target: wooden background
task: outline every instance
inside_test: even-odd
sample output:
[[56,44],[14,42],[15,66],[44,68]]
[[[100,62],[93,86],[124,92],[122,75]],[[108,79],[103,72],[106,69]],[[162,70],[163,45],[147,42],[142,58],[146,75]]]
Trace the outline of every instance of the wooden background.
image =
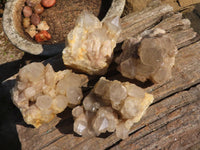
[[[148,109],[146,113],[143,117],[140,122],[136,123],[132,128],[128,138],[123,141],[116,137],[115,133],[108,133],[97,137],[85,138],[79,136],[73,132],[73,119],[71,115],[71,110],[67,109],[56,117],[51,123],[44,125],[37,129],[27,126],[19,116],[19,120],[15,122],[22,150],[39,150],[82,149],[88,150],[105,149],[114,149],[118,150],[123,149],[173,149],[200,149],[200,39],[198,34],[191,28],[189,20],[183,18],[181,13],[175,13],[174,15],[172,8],[167,5],[162,5],[157,7],[145,8],[142,12],[130,14],[121,19],[123,31],[119,42],[130,36],[135,36],[147,29],[151,29],[157,27],[165,29],[174,39],[179,51],[176,57],[176,62],[173,68],[173,77],[166,83],[147,86],[145,90],[154,95],[155,99],[153,103]],[[51,63],[56,70],[63,69],[64,67],[60,56],[55,57],[47,60],[45,63]],[[2,84],[7,91],[11,89],[15,81],[13,77],[3,82]],[[120,73],[116,72],[111,76],[107,75],[109,79],[121,79]],[[16,109],[16,114],[19,114]]]

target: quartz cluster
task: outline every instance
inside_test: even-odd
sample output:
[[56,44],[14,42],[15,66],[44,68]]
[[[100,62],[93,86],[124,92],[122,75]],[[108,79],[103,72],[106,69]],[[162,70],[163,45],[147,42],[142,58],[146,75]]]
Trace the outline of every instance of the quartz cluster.
[[107,80],[102,76],[96,84],[93,90],[84,98],[83,102],[83,106],[77,106],[72,110],[72,114],[75,119],[74,124],[74,131],[80,135],[87,136],[97,136],[108,131],[108,132],[112,132],[116,131],[116,136],[123,139],[128,136],[130,129],[134,123],[139,121],[143,115],[145,111],[153,101],[153,95],[147,93],[141,88],[135,85],[128,82],[121,82],[116,80],[112,81]]
[[71,70],[67,70],[56,72],[55,73],[50,63],[45,66],[41,63],[32,63],[23,67],[19,72],[15,86],[12,90],[13,102],[20,110],[26,123],[35,126],[36,128],[43,124],[43,123],[47,123],[51,121],[55,116],[57,114],[61,112],[68,106],[73,107],[80,104],[81,100],[83,96],[81,88],[82,86],[86,86],[88,81],[87,76],[83,75],[74,74]]
[[91,75],[98,74],[104,74],[107,70],[108,67],[111,62],[113,53],[113,50],[116,45],[116,42],[119,36],[121,29],[120,25],[119,16],[114,16],[106,18],[101,22],[100,22],[98,18],[92,14],[86,11],[83,11],[78,18],[76,22],[75,27],[68,35],[67,40],[66,47],[63,51],[63,58],[64,64],[71,67],[82,71]]
[[125,41],[122,46],[122,50],[123,50],[121,54],[116,60],[116,61],[119,65],[118,69],[124,77],[130,78],[131,79],[135,78],[143,82],[144,82],[148,79],[152,80],[155,83],[160,83],[165,82],[171,78],[171,70],[173,66],[175,63],[175,57],[178,51],[176,46],[174,42],[171,37],[167,34],[166,34],[164,30],[160,29],[154,29],[154,30],[150,32],[146,35],[143,37],[131,38]]

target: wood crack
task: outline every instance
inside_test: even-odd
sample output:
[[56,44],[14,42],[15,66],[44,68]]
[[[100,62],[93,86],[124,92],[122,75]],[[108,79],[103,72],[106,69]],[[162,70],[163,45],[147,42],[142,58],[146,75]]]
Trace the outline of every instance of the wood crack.
[[176,0],[177,3],[180,8],[181,6],[181,5],[179,1],[180,0]]
[[40,148],[38,149],[41,150],[49,146],[57,141],[65,136],[66,135],[62,135],[56,138],[50,142],[46,144]]
[[[156,120],[150,123],[147,124],[149,125],[145,125],[129,134],[130,137],[132,135],[135,134],[140,131],[146,127],[151,125],[152,124],[153,124],[158,121],[164,118],[168,115],[169,115],[174,112],[189,105],[194,103],[198,101],[198,100],[194,101],[190,102],[192,103],[187,103],[184,105],[177,107],[174,110],[170,111],[163,116]],[[181,116],[179,116],[179,117],[169,121],[165,123],[150,131],[150,132],[143,136],[137,139],[135,139],[134,143],[135,142],[140,139],[141,139],[146,136],[159,129],[160,128],[164,127],[165,126],[169,123],[178,119],[184,116],[185,114]],[[118,145],[122,140],[120,140],[118,141],[112,145],[104,149],[108,150]],[[58,138],[54,141],[48,144],[41,148],[42,149],[46,148],[47,147],[51,144],[52,144],[61,138],[62,138],[65,136]],[[71,148],[73,149],[80,145],[81,144],[88,140],[89,139],[85,139],[85,140]],[[171,97],[176,94],[178,93],[176,93],[170,96],[168,97]],[[189,89],[189,88],[185,91],[190,90],[191,88]],[[194,87],[198,86],[196,85],[194,86],[192,87]],[[190,112],[186,113],[189,114],[190,114]]]
[[[192,111],[188,112],[187,113],[182,115],[178,117],[173,119],[173,120],[168,121],[163,124],[161,124],[157,127],[151,130],[150,131],[150,132],[137,139],[136,138],[134,142],[136,142],[141,139],[150,134],[160,129],[161,128],[165,127],[165,126],[171,122],[172,122],[184,117],[186,115],[191,113]],[[188,106],[197,102],[198,101],[193,101],[195,102],[189,103],[187,104],[174,110],[168,114],[170,115],[170,113],[172,113],[180,109]],[[160,120],[164,118],[166,116],[162,116],[164,117],[157,119],[159,120],[156,120],[153,122],[147,125],[147,126],[151,125]],[[130,140],[130,143],[127,143],[127,145],[130,144],[132,144]],[[129,134],[132,135],[132,134],[133,133]],[[139,129],[138,132],[140,131]],[[174,130],[176,130],[175,128]],[[173,133],[173,130],[172,131]]]
[[[173,145],[174,141],[171,141],[170,136],[178,138],[179,137],[187,137],[182,131],[176,130],[180,126],[184,132],[186,125],[188,129],[186,133],[190,130],[195,136],[200,138],[198,134],[200,131],[196,128],[188,127],[192,124],[185,124],[180,121],[183,120],[188,123],[190,122],[189,117],[191,117],[192,121],[194,122],[199,120],[188,114],[193,113],[192,109],[197,110],[197,106],[194,105],[199,101],[200,85],[200,43],[199,38],[190,26],[189,20],[183,19],[181,13],[173,14],[172,9],[169,5],[162,5],[156,8],[148,8],[141,12],[121,18],[123,31],[118,42],[121,42],[129,37],[133,37],[138,35],[146,29],[159,27],[165,30],[173,37],[176,44],[179,49],[176,59],[176,63],[172,71],[172,78],[167,83],[161,84],[147,85],[145,90],[153,94],[155,98],[154,102],[148,109],[146,113],[138,123],[134,124],[129,137],[123,141],[116,137],[114,133],[104,138],[98,137],[88,138],[75,136],[73,132],[67,132],[72,130],[73,120],[68,121],[69,116],[63,116],[64,121],[60,122],[61,126],[56,126],[56,129],[46,133],[46,131],[56,125],[51,123],[38,129],[27,128],[21,125],[17,125],[17,127],[19,138],[22,144],[22,150],[37,149],[41,149],[45,150],[52,149],[90,149],[117,149],[117,147],[124,149],[141,149],[140,145],[147,145],[146,149],[152,147],[155,149],[160,149],[153,146],[158,145],[156,146],[170,147],[164,143],[167,143]],[[51,63],[57,72],[60,68],[64,69],[65,68],[62,62],[62,57],[56,57],[46,61]],[[163,139],[157,139],[157,144],[153,139],[158,137],[163,138],[165,135],[168,142],[163,143]],[[113,74],[106,74],[110,78],[117,79],[117,75]],[[189,136],[194,143],[198,141]],[[167,128],[171,130],[170,135],[168,135]],[[96,78],[91,81],[96,82]],[[185,111],[189,112],[183,115]],[[177,131],[180,133],[171,133]],[[128,142],[130,143],[126,146],[125,146]],[[138,139],[136,143],[134,141]]]
[[171,97],[175,95],[180,92],[188,91],[192,88],[193,88],[200,84],[200,80],[198,80],[198,82],[193,85],[192,85],[189,87],[185,89],[183,90],[185,91],[179,90],[181,91],[177,91],[165,97],[158,100],[157,100],[150,105],[151,106],[155,105],[166,99]]
[[[171,120],[167,120],[163,119],[166,117],[163,117],[159,120],[157,120],[147,125],[146,128],[150,129],[143,135],[138,137],[136,137],[140,134],[142,134],[142,132],[145,132],[145,130],[141,131],[137,131],[141,133],[136,133],[135,138],[131,138],[124,143],[122,141],[121,147],[120,145],[121,149],[123,145],[123,149],[125,149],[131,145],[133,145],[133,143],[137,144],[138,140],[139,142],[143,139],[151,134],[160,130],[162,130],[162,128],[166,128],[172,124],[176,123],[177,121],[180,122],[180,120],[184,120],[185,117],[191,118],[187,116],[192,116],[196,110],[191,109],[190,111],[187,111],[188,107],[194,106],[197,107],[196,105],[199,105],[200,103],[199,99],[198,99],[179,108],[175,110],[168,114],[169,116],[175,112],[180,110],[182,114],[176,117]],[[196,119],[195,121],[191,120],[191,121],[188,125],[188,123],[181,125],[183,126],[178,126],[174,128],[170,129],[169,130],[169,131],[164,134],[168,134],[168,137],[171,134],[175,134],[177,130],[184,128],[184,127],[189,125],[194,126],[196,125],[197,127],[200,122],[200,120]],[[167,121],[163,123],[165,124],[158,124],[158,126],[156,126],[158,121]],[[153,143],[149,143],[149,144],[141,147],[144,148],[149,146]],[[198,111],[197,110],[196,115],[198,115],[199,110],[196,108]],[[151,126],[154,128],[149,127],[147,126]],[[165,135],[162,136],[165,137]],[[184,132],[183,130],[182,132]],[[183,110],[185,111],[182,111]],[[198,137],[198,134],[197,135]]]

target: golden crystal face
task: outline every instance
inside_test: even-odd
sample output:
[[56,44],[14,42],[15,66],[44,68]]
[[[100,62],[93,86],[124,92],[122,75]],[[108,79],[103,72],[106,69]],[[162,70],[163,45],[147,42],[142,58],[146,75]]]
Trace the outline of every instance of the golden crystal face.
[[120,27],[119,17],[113,17],[105,19],[103,22],[100,22],[97,17],[90,13],[86,11],[83,11],[77,20],[74,29],[69,32],[67,39],[67,43],[66,47],[63,51],[63,58],[64,64],[71,67],[82,71],[91,75],[96,74],[104,74],[106,71],[112,59],[113,51],[113,50],[116,45],[116,41],[120,33],[121,28]]
[[50,64],[45,66],[41,63],[32,63],[20,69],[16,83],[16,85],[12,91],[13,98],[13,102],[20,110],[26,123],[35,126],[36,128],[42,125],[42,124],[50,122],[56,115],[64,110],[68,106],[74,106],[79,105],[83,96],[81,89],[81,86],[85,85],[89,79],[84,75],[79,75],[74,73],[70,70],[66,70],[57,72],[55,72]]
[[80,135],[87,136],[92,136],[96,135],[97,136],[107,131],[112,132],[116,131],[116,134],[118,137],[123,139],[127,137],[130,129],[134,123],[139,121],[143,115],[146,110],[153,101],[153,95],[147,93],[141,88],[135,85],[128,82],[110,81],[102,77],[96,84],[93,90],[84,98],[83,102],[83,106],[79,106],[75,107],[72,111],[72,115],[73,115],[75,119],[74,124],[74,131]]

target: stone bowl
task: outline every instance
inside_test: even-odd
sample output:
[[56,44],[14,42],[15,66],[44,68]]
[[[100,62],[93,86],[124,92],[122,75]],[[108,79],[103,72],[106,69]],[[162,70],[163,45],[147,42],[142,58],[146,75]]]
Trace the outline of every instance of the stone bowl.
[[49,31],[52,37],[53,38],[49,41],[41,43],[38,43],[31,38],[29,36],[24,30],[22,23],[23,16],[22,14],[22,10],[26,0],[8,0],[5,6],[3,17],[3,28],[5,33],[13,45],[25,52],[35,55],[50,56],[57,55],[55,54],[61,53],[65,46],[65,39],[70,30],[73,28],[77,17],[81,12],[82,10],[86,9],[92,12],[101,19],[104,17],[112,2],[112,0],[75,0],[71,1],[65,0],[57,0],[54,6],[45,10],[41,15],[41,20],[46,20],[51,29]]

